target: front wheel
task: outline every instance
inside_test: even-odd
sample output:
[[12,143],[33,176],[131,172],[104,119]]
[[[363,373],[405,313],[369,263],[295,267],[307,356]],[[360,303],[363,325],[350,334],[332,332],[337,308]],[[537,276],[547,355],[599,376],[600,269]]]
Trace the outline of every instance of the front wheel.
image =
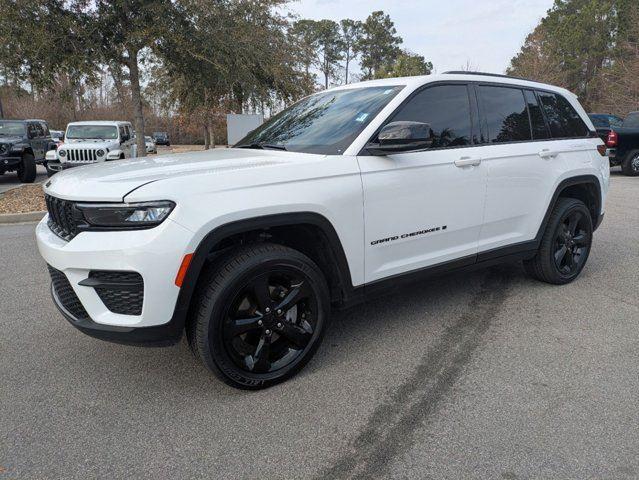
[[329,320],[330,303],[327,284],[321,271],[313,261],[298,251],[276,244],[255,244],[233,250],[222,259],[207,267],[198,286],[195,312],[187,330],[189,342],[194,352],[213,373],[233,387],[245,389],[262,389],[288,379],[303,368],[319,347]]
[[34,183],[37,173],[35,159],[33,155],[29,153],[25,153],[19,166],[17,171],[18,177],[21,183]]
[[531,276],[543,282],[560,285],[570,283],[578,277],[586,264],[591,248],[593,232],[593,226],[591,214],[585,204],[579,200],[571,198],[559,198],[553,210],[543,235],[540,247],[536,255],[533,259],[524,262],[525,269]]

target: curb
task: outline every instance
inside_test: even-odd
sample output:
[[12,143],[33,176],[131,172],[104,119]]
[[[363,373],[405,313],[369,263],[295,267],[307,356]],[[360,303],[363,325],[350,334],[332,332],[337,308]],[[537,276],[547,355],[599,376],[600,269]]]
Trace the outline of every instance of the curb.
[[21,213],[13,214],[0,214],[0,225],[23,223],[28,223],[39,222],[44,216],[48,212],[44,211],[38,212]]

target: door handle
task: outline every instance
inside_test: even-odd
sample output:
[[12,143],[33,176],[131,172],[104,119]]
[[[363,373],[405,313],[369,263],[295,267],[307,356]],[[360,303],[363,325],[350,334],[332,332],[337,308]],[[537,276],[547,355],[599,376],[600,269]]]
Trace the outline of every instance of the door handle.
[[559,154],[559,152],[546,149],[543,150],[539,152],[539,156],[543,159],[548,159],[557,157]]
[[454,162],[455,166],[459,167],[472,166],[477,166],[481,164],[481,158],[477,157],[462,157]]

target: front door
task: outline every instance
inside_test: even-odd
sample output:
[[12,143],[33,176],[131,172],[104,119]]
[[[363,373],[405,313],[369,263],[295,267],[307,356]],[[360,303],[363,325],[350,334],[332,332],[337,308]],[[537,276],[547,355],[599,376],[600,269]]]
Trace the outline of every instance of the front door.
[[483,215],[486,185],[486,173],[481,161],[482,147],[474,146],[478,129],[475,125],[476,107],[474,98],[466,84],[437,84],[423,89],[409,99],[388,121],[416,121],[430,124],[434,141],[431,148],[423,151],[382,156],[362,155],[358,157],[363,182],[365,215],[365,275],[368,282],[456,260],[471,263],[475,261]]

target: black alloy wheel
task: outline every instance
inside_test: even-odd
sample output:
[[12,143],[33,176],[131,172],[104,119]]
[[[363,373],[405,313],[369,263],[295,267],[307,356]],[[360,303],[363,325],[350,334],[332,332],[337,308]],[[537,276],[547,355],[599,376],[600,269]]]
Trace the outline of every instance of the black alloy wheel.
[[570,283],[578,277],[585,266],[591,249],[593,233],[593,215],[582,201],[572,198],[559,198],[551,213],[543,233],[538,251],[534,257],[524,262],[524,266],[529,275],[543,282],[559,285]]
[[306,277],[299,270],[282,268],[259,274],[250,279],[248,283],[239,288],[230,304],[222,324],[222,333],[227,353],[239,369],[254,373],[269,373],[287,367],[298,359],[308,346],[315,330],[317,321],[317,301]]
[[215,375],[233,387],[247,389],[265,388],[285,380],[301,370],[312,357],[319,346],[329,320],[330,302],[327,283],[319,267],[301,252],[277,244],[259,243],[231,249],[224,256],[206,265],[198,283],[193,313],[187,325],[187,337],[194,352]]
[[556,232],[554,254],[553,254],[556,267],[561,274],[569,278],[581,270],[587,258],[590,247],[591,237],[584,212],[579,210],[572,210],[562,220],[559,227]]

